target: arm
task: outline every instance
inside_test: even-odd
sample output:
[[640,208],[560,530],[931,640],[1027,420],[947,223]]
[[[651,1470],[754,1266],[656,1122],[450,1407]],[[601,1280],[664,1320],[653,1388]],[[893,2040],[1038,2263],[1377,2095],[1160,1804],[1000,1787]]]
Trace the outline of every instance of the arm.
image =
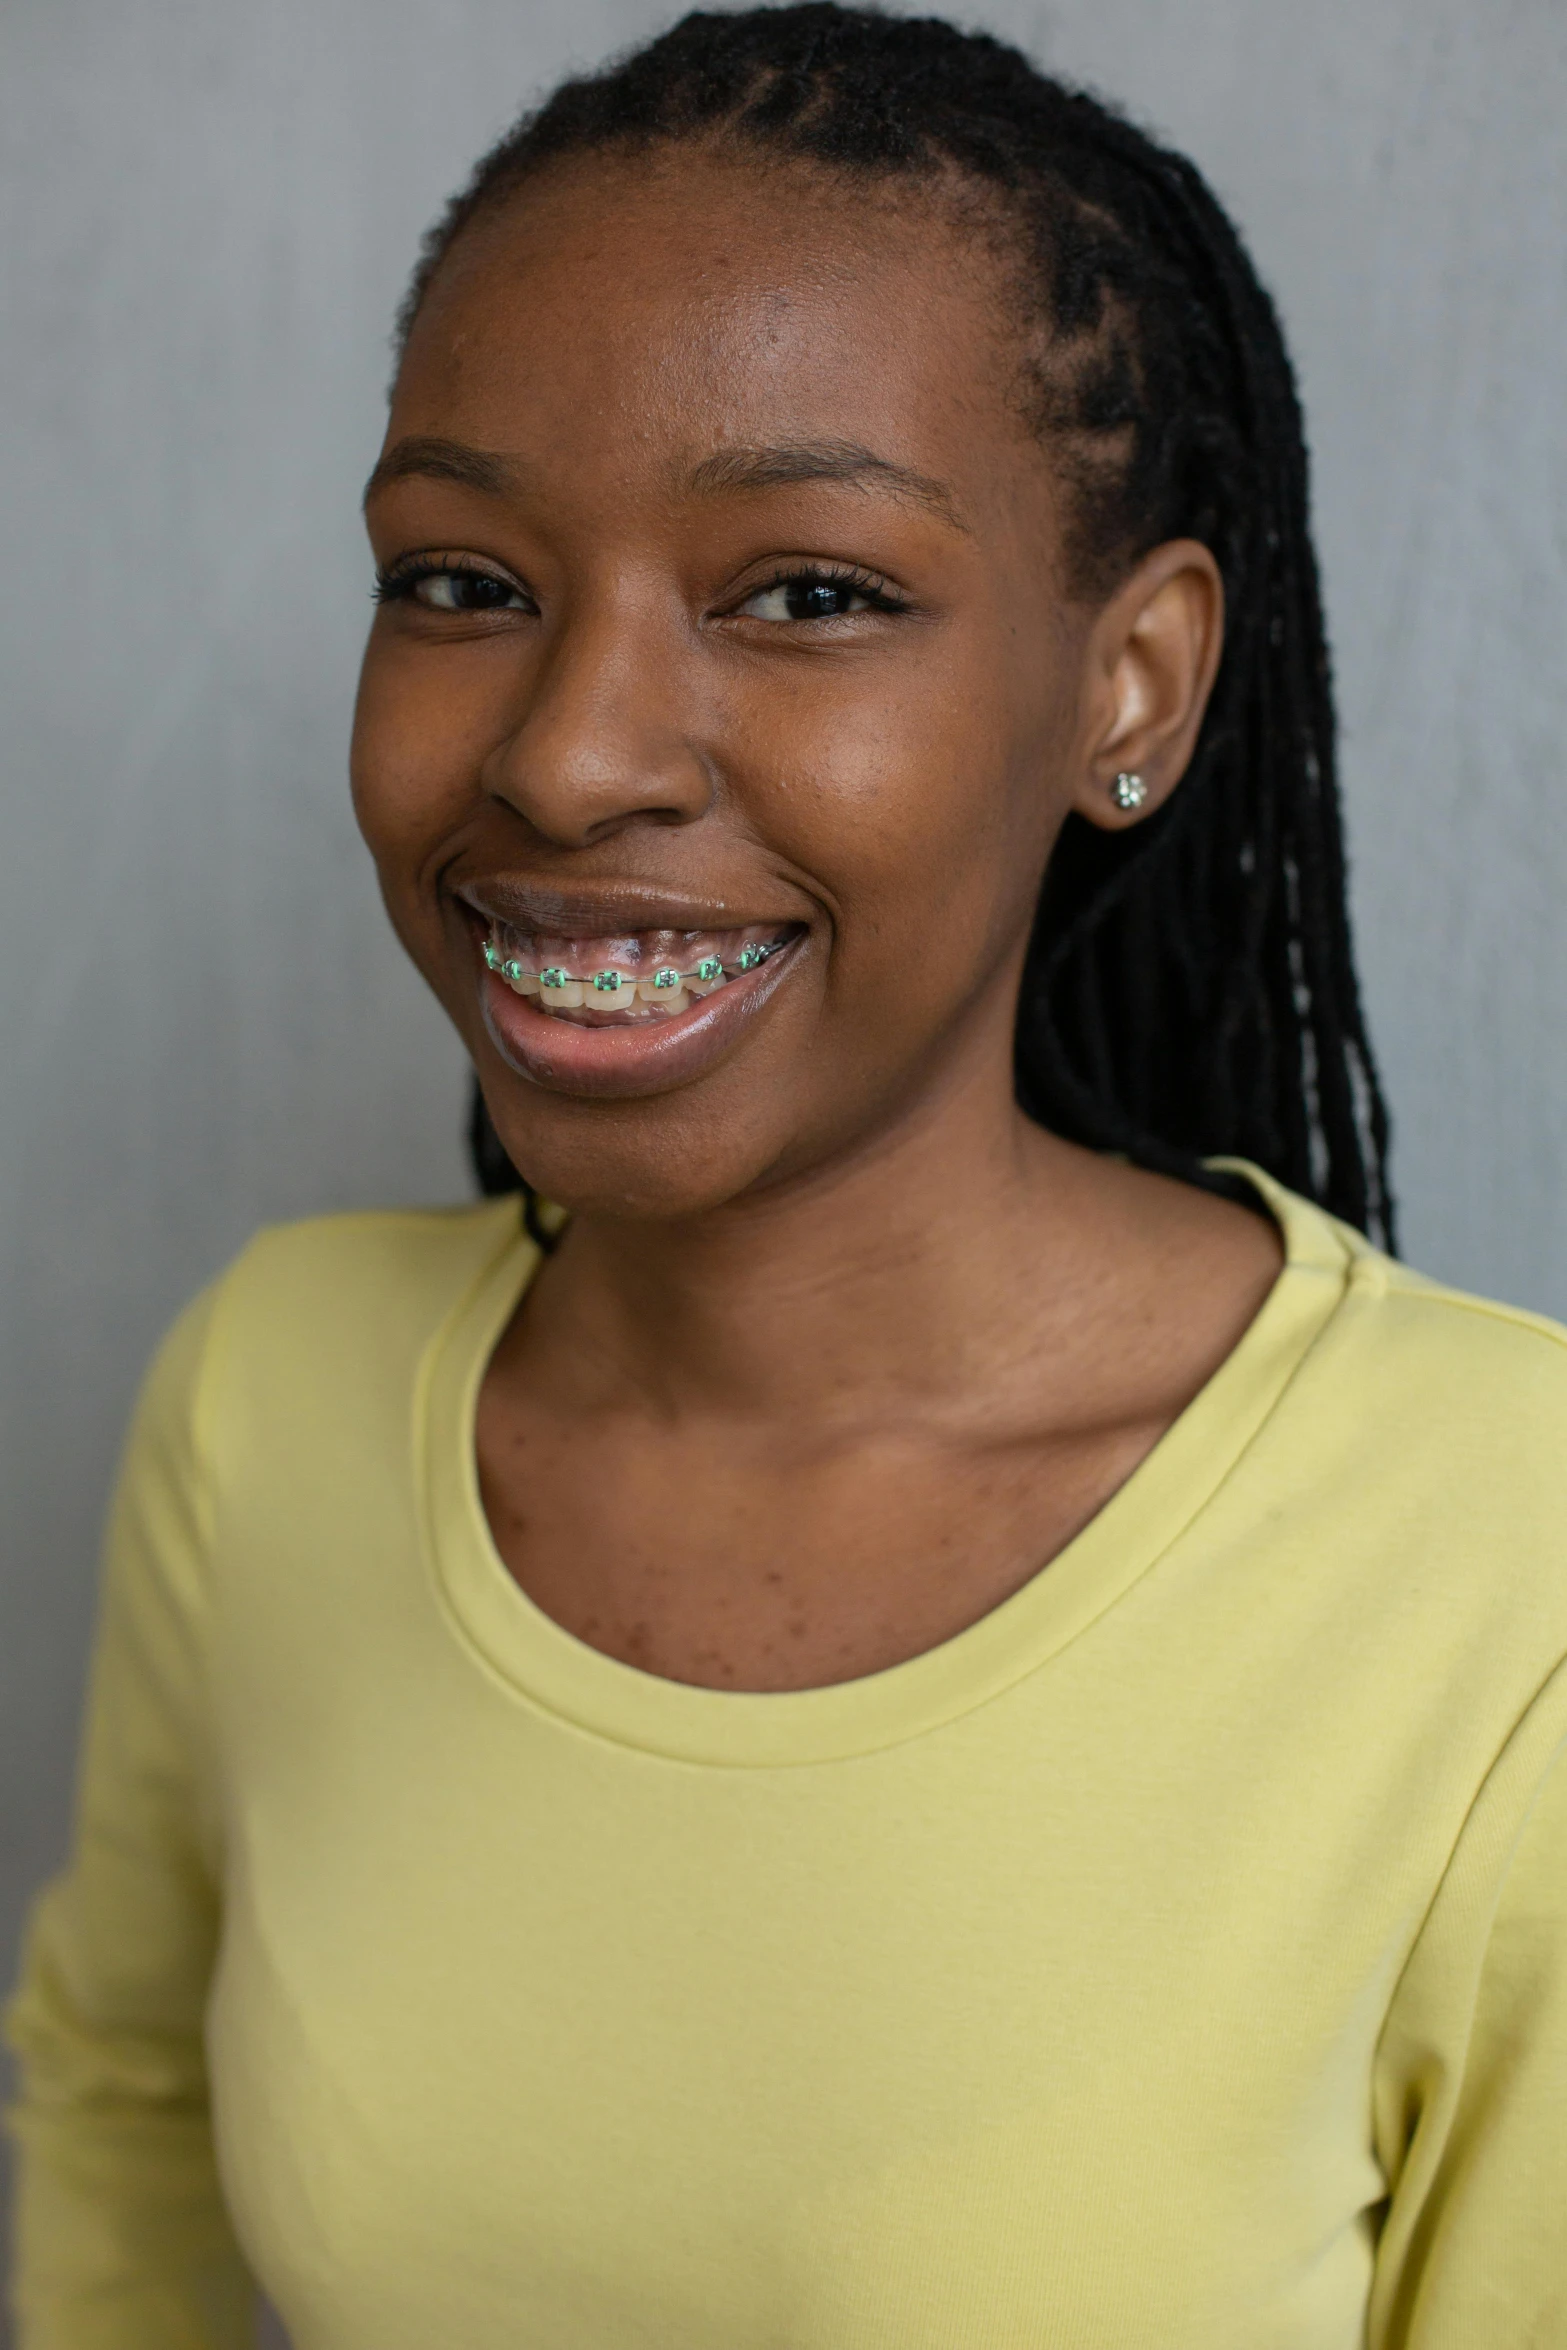
[[216,1788],[205,1673],[207,1559],[196,1419],[212,1304],[209,1296],[184,1315],[159,1356],[138,1407],[111,1523],[102,1611],[91,1683],[73,1859],[35,1909],[20,1988],[9,2012],[9,2036],[21,2063],[21,2098],[11,2118],[20,2158],[14,2290],[20,2350],[234,2350],[253,2341],[253,2294],[225,2213],[213,2155],[203,2043],[204,2010],[218,1936]]
[[1538,2350],[1567,2339],[1567,1666],[1554,1675],[1516,1730],[1478,1797],[1394,2002],[1379,2072],[1376,2119],[1379,2150],[1394,2184],[1378,2257],[1370,2350]]

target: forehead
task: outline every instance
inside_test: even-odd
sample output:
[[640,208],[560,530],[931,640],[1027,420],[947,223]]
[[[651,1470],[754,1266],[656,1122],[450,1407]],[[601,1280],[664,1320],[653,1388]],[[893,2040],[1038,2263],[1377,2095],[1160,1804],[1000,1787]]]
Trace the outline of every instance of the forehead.
[[979,495],[1015,466],[1039,464],[1018,396],[1022,331],[1000,239],[966,221],[936,193],[898,180],[867,181],[793,162],[676,148],[647,156],[588,156],[555,166],[469,227],[440,269],[414,329],[394,399],[393,434],[431,432],[546,456],[595,450],[629,472],[702,459],[717,447],[798,439],[857,443]]

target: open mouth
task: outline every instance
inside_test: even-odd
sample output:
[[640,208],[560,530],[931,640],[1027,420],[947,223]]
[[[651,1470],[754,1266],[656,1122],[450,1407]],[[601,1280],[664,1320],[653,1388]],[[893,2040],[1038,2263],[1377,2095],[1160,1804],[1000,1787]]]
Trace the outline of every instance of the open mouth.
[[491,919],[479,944],[484,965],[511,991],[554,1019],[585,1027],[646,1026],[672,1020],[760,967],[794,941],[799,925],[752,926],[724,931],[649,930],[608,937],[546,936]]

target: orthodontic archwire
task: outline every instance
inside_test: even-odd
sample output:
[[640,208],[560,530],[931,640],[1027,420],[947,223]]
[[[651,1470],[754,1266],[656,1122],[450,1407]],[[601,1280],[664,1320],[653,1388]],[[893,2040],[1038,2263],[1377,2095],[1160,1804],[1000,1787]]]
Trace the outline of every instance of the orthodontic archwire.
[[634,994],[640,983],[670,993],[692,981],[708,988],[731,976],[738,976],[758,967],[788,942],[774,941],[746,945],[728,967],[718,955],[702,957],[691,971],[682,971],[665,964],[643,978],[608,967],[579,977],[558,966],[548,966],[536,973],[528,972],[517,957],[504,957],[491,939],[483,942],[482,954],[487,967],[514,987],[519,981],[533,977],[541,988],[558,989],[574,983],[612,1001],[624,994]]

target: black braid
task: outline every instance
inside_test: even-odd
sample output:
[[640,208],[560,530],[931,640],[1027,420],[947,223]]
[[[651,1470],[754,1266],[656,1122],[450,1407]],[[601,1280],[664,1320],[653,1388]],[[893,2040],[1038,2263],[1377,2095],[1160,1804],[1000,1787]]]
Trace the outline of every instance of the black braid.
[[[937,181],[955,174],[986,191],[1029,262],[1025,337],[1038,426],[1057,449],[1075,494],[1070,556],[1084,592],[1105,592],[1146,550],[1191,535],[1214,551],[1226,588],[1226,651],[1188,775],[1162,811],[1127,831],[1104,832],[1072,816],[1050,860],[1025,971],[1016,1030],[1016,1083],[1022,1107],[1054,1131],[1188,1179],[1213,1183],[1200,1158],[1243,1155],[1391,1246],[1387,1119],[1359,1001],[1349,933],[1329,660],[1310,528],[1306,448],[1294,380],[1275,312],[1231,224],[1195,168],[1094,98],[1041,75],[1018,50],[947,24],[814,0],[807,5],[695,14],[597,75],[568,82],[492,150],[428,238],[398,325],[404,339],[436,269],[467,223],[559,156],[706,138],[793,154],[851,174]],[[517,1181],[480,1111],[476,1160],[486,1190]]]

